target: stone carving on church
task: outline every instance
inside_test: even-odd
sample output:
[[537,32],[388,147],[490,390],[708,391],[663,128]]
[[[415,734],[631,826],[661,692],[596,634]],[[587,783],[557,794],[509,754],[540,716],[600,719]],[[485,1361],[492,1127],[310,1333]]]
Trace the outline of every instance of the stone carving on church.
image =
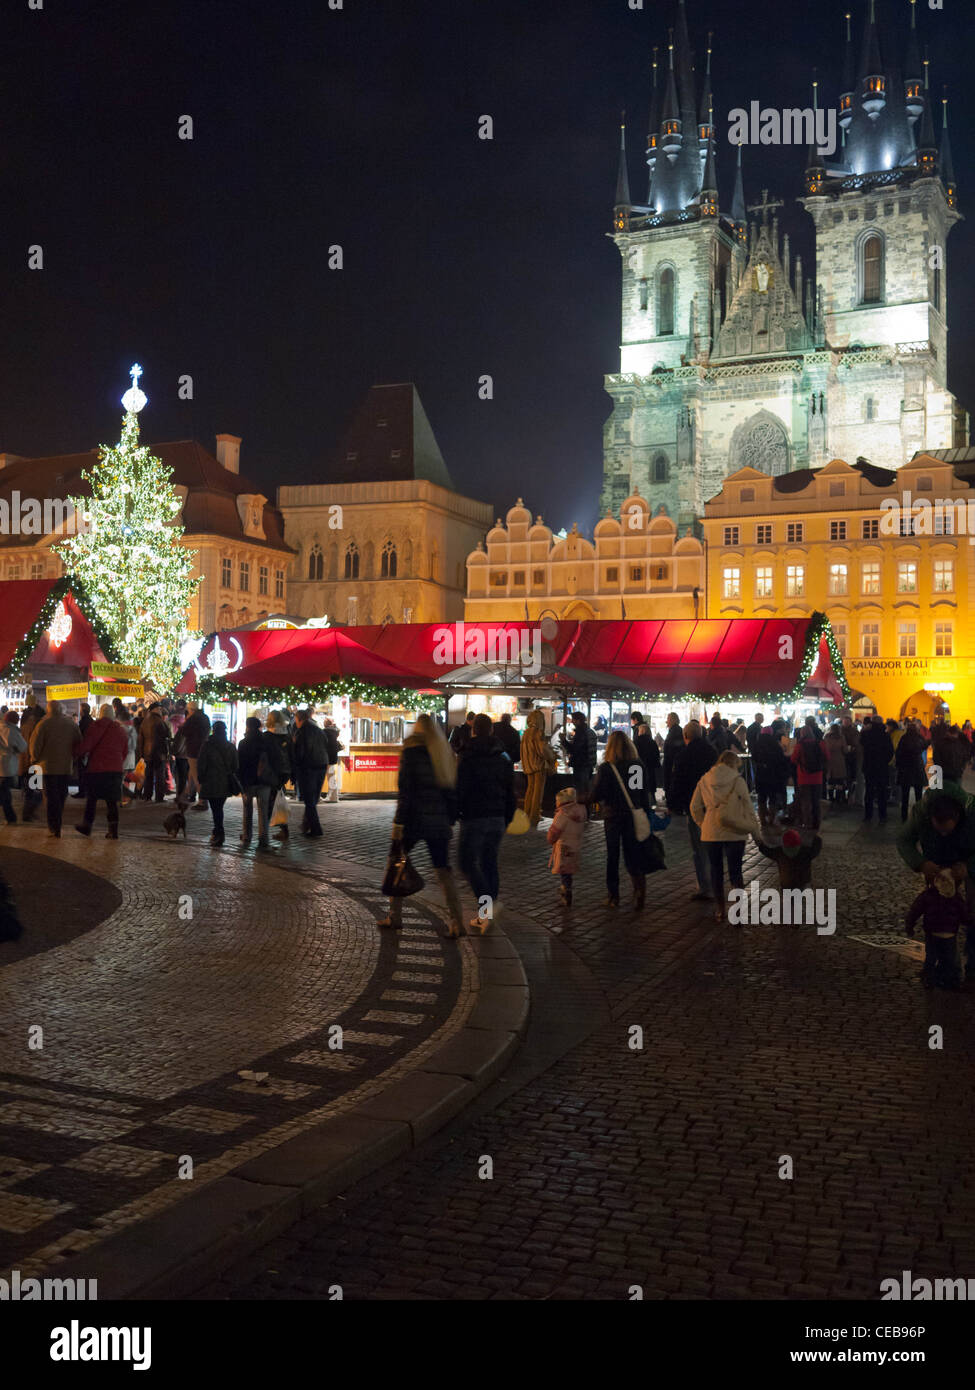
[[789,455],[787,439],[781,427],[771,420],[764,420],[745,428],[746,432],[733,441],[731,471],[744,467],[749,467],[774,476],[787,472]]

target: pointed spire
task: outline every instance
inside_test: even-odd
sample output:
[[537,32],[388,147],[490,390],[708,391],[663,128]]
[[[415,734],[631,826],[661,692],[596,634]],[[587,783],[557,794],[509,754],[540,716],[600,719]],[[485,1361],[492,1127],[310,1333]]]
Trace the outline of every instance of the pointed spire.
[[876,120],[886,104],[886,77],[882,64],[875,12],[875,0],[868,0],[868,7],[861,62],[860,81],[860,100],[863,109],[872,120]]
[[935,176],[938,153],[933,120],[932,103],[929,87],[929,59],[925,53],[924,64],[924,107],[918,140],[917,165],[928,176]]
[[839,112],[839,122],[845,134],[852,118],[855,84],[854,55],[851,26],[852,14],[848,11],[845,15],[846,35],[846,41],[842,92],[840,97]]
[[670,30],[670,38],[668,52],[668,70],[661,116],[661,147],[672,163],[683,145],[682,126],[674,69],[674,53],[673,30]]
[[614,210],[614,226],[617,231],[624,231],[628,230],[631,202],[626,159],[625,134],[625,110],[621,114],[619,163]]
[[823,182],[825,178],[825,167],[817,145],[815,132],[818,121],[818,81],[817,72],[814,68],[812,87],[814,119],[813,132],[813,139],[808,147],[805,176],[805,185],[807,194],[814,197],[821,192]]
[[717,217],[719,212],[717,179],[716,172],[714,143],[713,139],[709,139],[703,176],[700,206],[702,216]]
[[941,145],[939,163],[941,177],[946,189],[949,207],[953,207],[955,200],[955,182],[948,127],[948,107],[947,88],[942,101],[943,109],[943,120]]
[[924,103],[922,91],[922,74],[923,70],[918,47],[916,28],[916,0],[910,0],[911,8],[911,23],[904,70],[905,104],[907,112],[913,125],[922,114]]
[[674,66],[681,110],[693,113],[698,109],[694,94],[693,59],[688,29],[685,5],[685,0],[679,0],[678,7]]
[[731,211],[731,217],[735,227],[735,232],[738,240],[744,244],[747,234],[746,209],[743,185],[742,158],[742,141],[739,140],[737,157],[736,176]]
[[711,81],[711,62],[713,31],[708,32],[705,72],[702,89],[699,111],[699,123],[703,125],[710,124],[710,112],[712,104]]
[[656,45],[653,49],[651,94],[647,146],[648,162],[652,173],[658,151],[661,120],[661,110],[663,87],[658,75],[658,54],[659,50]]

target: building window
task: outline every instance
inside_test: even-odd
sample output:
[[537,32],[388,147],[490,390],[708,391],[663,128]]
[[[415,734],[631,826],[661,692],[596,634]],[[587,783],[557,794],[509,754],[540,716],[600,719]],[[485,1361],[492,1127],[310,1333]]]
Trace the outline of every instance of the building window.
[[724,537],[723,544],[726,546],[738,546],[740,542],[740,527],[736,525],[724,526]]
[[903,658],[916,656],[916,622],[903,622],[898,624],[898,655]]
[[661,269],[658,278],[658,301],[657,336],[673,335],[674,330],[675,273],[672,267],[666,266]]
[[794,565],[786,567],[786,597],[802,597],[804,593],[804,565]]
[[879,539],[879,518],[863,518],[861,521],[861,539]]
[[933,535],[954,535],[954,517],[950,505],[946,507],[937,504],[933,509],[934,515]]
[[932,302],[935,308],[940,311],[941,307],[941,267],[935,266],[933,270],[933,279]]
[[845,495],[845,482],[841,480],[831,480],[829,484],[829,496],[839,496],[841,497]]
[[656,484],[663,484],[668,481],[669,465],[666,455],[662,454],[658,454],[654,459],[653,464],[653,482]]
[[864,304],[881,303],[883,299],[884,269],[884,249],[882,236],[873,232],[865,238],[861,247],[861,295],[860,302]]
[[267,566],[261,565],[259,568],[259,586],[258,591],[259,595],[267,596],[269,593],[269,571]]
[[864,406],[864,412],[863,419],[868,422],[876,420],[876,402],[872,396],[865,399]]
[[935,626],[935,656],[940,657],[949,657],[953,655],[953,644],[952,623],[948,621],[936,621]]
[[390,539],[386,541],[381,556],[381,578],[395,578],[397,573],[397,556],[396,547]]
[[344,568],[344,577],[346,580],[359,578],[359,567],[360,559],[356,542],[349,542],[345,555]]
[[755,542],[759,545],[768,545],[772,544],[773,529],[771,524],[761,524],[756,527]]
[[916,488],[917,491],[932,491],[932,480],[930,476],[922,476],[917,479]]
[[44,577],[44,564],[39,562],[31,564],[31,578],[36,580]]
[[832,595],[845,595],[848,591],[848,569],[846,563],[834,563],[829,566],[829,585],[828,592]]
[[773,568],[769,566],[758,566],[756,570],[756,598],[770,598],[773,593]]
[[657,565],[656,570],[655,577],[658,582],[667,582],[669,579],[669,570],[667,565]]
[[861,628],[861,655],[866,658],[875,658],[879,656],[879,623],[864,623]]
[[228,558],[221,559],[221,586],[227,588],[232,587],[232,561]]
[[881,568],[879,562],[863,562],[861,569],[862,593],[866,595],[876,595],[881,593]]
[[275,588],[274,595],[276,599],[284,599],[285,577],[283,570],[276,570],[275,575]]
[[520,587],[525,587],[525,579],[526,571],[515,571],[513,575],[513,585]]
[[13,564],[8,567],[8,580],[13,581],[19,581],[21,574],[20,564],[14,565]]
[[906,514],[902,513],[899,517],[899,535],[903,537],[914,535],[914,518],[910,513]]
[[308,578],[310,581],[323,580],[324,560],[321,548],[317,543],[312,549],[309,556]]
[[845,658],[847,654],[847,629],[846,624],[833,624],[832,626],[837,648],[841,656]]
[[752,502],[755,500],[755,491],[753,487],[744,487],[740,489],[739,496],[739,503]]
[[537,569],[533,571],[533,586],[545,586],[545,571],[541,569]]
[[954,562],[950,559],[935,559],[934,564],[933,584],[935,592],[943,593],[952,592],[954,588]]
[[917,563],[913,561],[903,561],[898,563],[898,578],[897,587],[898,593],[917,593]]
[[846,520],[831,520],[829,524],[829,537],[831,541],[845,541],[847,538],[847,524]]
[[723,583],[722,592],[724,600],[741,599],[741,568],[733,567],[723,569]]
[[802,543],[804,538],[804,523],[801,522],[787,523],[787,543]]
[[241,561],[239,567],[239,590],[242,592],[249,592],[250,563],[246,561]]
[[643,582],[643,568],[640,566],[632,566],[630,569],[630,583]]
[[607,583],[617,583],[619,578],[619,572],[617,567],[608,567],[606,571],[606,579]]
[[507,583],[507,571],[499,570],[497,571],[492,571],[490,575],[490,585],[493,587],[505,587]]

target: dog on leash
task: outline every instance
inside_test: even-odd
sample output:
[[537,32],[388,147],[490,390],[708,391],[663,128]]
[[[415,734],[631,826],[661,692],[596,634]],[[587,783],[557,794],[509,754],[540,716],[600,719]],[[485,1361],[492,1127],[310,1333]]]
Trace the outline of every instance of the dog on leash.
[[164,819],[163,826],[168,837],[176,841],[181,831],[185,842],[186,836],[186,818],[185,813],[188,802],[177,800],[174,811]]

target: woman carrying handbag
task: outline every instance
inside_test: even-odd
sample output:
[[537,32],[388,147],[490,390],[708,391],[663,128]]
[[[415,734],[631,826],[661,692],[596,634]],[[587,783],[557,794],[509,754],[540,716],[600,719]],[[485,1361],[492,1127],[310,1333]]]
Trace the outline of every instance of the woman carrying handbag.
[[615,730],[609,736],[603,758],[589,795],[590,802],[598,802],[604,824],[607,856],[606,865],[607,907],[619,907],[619,863],[620,849],[633,886],[633,907],[638,910],[644,906],[646,872],[643,845],[650,837],[650,807],[644,767],[633,744],[623,732]]
[[694,791],[690,805],[690,814],[701,829],[701,840],[710,860],[712,888],[716,902],[714,920],[722,923],[726,918],[723,872],[723,863],[726,855],[730,885],[735,888],[743,888],[743,855],[748,834],[761,838],[761,825],[752,806],[745,781],[738,772],[739,762],[737,753],[731,748],[721,753],[713,767],[701,777]]
[[412,733],[404,742],[398,773],[398,799],[395,813],[386,883],[401,890],[390,897],[388,915],[376,925],[382,928],[401,928],[403,897],[422,885],[408,861],[409,850],[420,840],[425,841],[438,880],[443,891],[449,918],[448,938],[461,936],[461,907],[456,883],[449,865],[448,849],[452,827],[457,817],[455,790],[457,772],[456,761],[438,723],[427,713],[417,717]]

